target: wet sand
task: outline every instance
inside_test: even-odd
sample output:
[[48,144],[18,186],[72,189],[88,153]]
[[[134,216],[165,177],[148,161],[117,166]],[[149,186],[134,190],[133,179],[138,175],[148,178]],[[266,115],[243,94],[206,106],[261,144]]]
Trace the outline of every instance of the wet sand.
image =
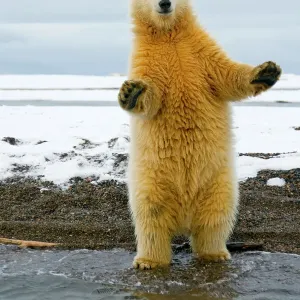
[[[136,249],[132,225],[128,208],[127,188],[125,184],[112,181],[103,182],[96,185],[92,184],[87,180],[76,178],[70,188],[64,191],[50,182],[45,181],[14,178],[0,184],[0,237],[48,242],[60,243],[67,248],[109,249],[117,247],[132,250]],[[288,171],[261,171],[256,178],[252,178],[240,184],[240,204],[238,221],[230,241],[234,241],[250,243],[264,243],[264,251],[296,253],[300,255],[300,168]],[[286,185],[282,187],[266,185],[267,180],[274,177],[279,177],[285,179]],[[183,237],[178,237],[172,242],[179,245],[187,240]],[[264,158],[269,158],[267,154]]]

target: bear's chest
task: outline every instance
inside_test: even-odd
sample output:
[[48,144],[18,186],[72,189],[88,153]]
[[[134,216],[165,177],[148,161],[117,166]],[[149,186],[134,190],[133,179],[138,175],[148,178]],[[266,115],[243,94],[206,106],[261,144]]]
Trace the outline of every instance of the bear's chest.
[[212,127],[218,127],[221,135],[225,135],[228,125],[228,115],[227,104],[216,99],[210,88],[207,78],[207,63],[205,59],[201,59],[193,47],[188,40],[184,40],[177,43],[163,43],[149,44],[137,47],[133,58],[132,71],[132,77],[140,75],[150,80],[160,91],[162,105],[160,111],[150,127],[157,126],[158,135],[163,134],[168,138],[175,136],[176,141],[178,139],[177,134],[181,135],[179,140],[188,139],[190,143],[196,140],[215,140],[221,137],[213,134]]
[[145,71],[146,75],[161,91],[163,106],[171,109],[171,113],[178,109],[185,111],[185,115],[189,115],[191,110],[197,109],[197,104],[204,101],[209,102],[213,95],[210,90],[210,86],[207,79],[205,61],[201,60],[190,44],[182,42],[174,44],[168,43],[156,45],[146,51],[142,49],[137,53],[137,63],[136,67],[140,70],[142,67]]

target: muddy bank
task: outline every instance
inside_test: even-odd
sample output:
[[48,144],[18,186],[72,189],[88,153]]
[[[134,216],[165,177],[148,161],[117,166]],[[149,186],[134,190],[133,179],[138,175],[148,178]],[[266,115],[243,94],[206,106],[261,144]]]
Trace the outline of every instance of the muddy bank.
[[[14,179],[0,183],[0,237],[62,243],[71,248],[108,249],[114,247],[120,247],[135,250],[133,230],[128,209],[127,186],[114,181],[102,182],[98,184],[93,184],[87,180],[76,179],[68,190],[63,191],[52,183],[34,180]],[[288,171],[261,171],[256,178],[252,178],[240,184],[240,207],[238,221],[231,239],[233,241],[264,243],[264,250],[296,253],[300,254],[300,168]],[[284,187],[266,185],[268,178],[281,177],[287,182]],[[174,240],[174,243],[182,243],[186,239],[179,237]]]

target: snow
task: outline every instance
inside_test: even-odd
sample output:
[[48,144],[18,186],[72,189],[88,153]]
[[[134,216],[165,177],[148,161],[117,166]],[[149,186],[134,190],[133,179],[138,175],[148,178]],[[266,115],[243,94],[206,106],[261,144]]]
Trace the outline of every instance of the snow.
[[300,77],[299,75],[289,74],[283,74],[278,82],[267,92],[261,94],[261,95],[254,97],[249,98],[248,102],[255,102],[259,101],[268,102],[280,101],[295,102],[299,102],[300,96]]
[[[58,184],[63,184],[73,177],[79,176],[86,177],[97,175],[101,180],[118,178],[114,171],[114,153],[123,154],[128,152],[128,116],[120,109],[108,107],[98,108],[77,107],[73,108],[59,107],[49,107],[45,108],[33,107],[0,107],[0,181],[17,173],[12,171],[17,165],[30,166],[30,171],[26,174],[35,177],[41,176]],[[6,137],[15,137],[19,142],[16,146],[2,140]],[[113,146],[109,147],[108,141],[115,137],[119,138]]]
[[114,88],[119,87],[126,78],[125,76],[92,76],[70,75],[0,75],[0,89],[16,89],[14,90],[23,89],[68,89],[101,88]]
[[295,130],[293,127],[300,126],[300,107],[253,107],[235,107],[233,111],[233,127],[237,142],[237,152],[244,153],[250,152],[259,153],[291,152],[300,150],[300,132]]
[[5,100],[20,101],[31,100],[56,101],[54,102],[63,101],[117,101],[118,90],[74,90],[76,89],[68,90],[22,90],[0,90],[0,100]]
[[277,186],[281,187],[285,186],[285,180],[281,178],[277,178],[279,177],[275,178],[272,178],[267,181],[267,185],[270,186]]
[[293,154],[276,156],[276,157],[270,159],[266,159],[249,157],[239,157],[237,161],[237,172],[239,181],[243,181],[247,179],[252,177],[256,177],[258,172],[265,169],[280,170],[288,170],[296,168],[300,168],[300,153],[295,153]]
[[[76,106],[72,107],[56,106],[0,106],[0,181],[13,176],[30,176],[52,181],[57,184],[63,186],[67,184],[70,179],[78,176],[87,178],[94,183],[108,179],[126,181],[126,175],[127,157],[129,149],[129,116],[118,107],[98,107]],[[235,138],[236,164],[238,179],[242,181],[250,177],[255,177],[261,169],[285,170],[296,168],[300,168],[300,132],[293,128],[300,126],[300,106],[288,107],[233,106],[233,130]],[[126,77],[118,76],[113,77],[53,76],[53,82],[46,76],[3,76],[0,82],[0,88],[62,88],[70,87],[74,89],[100,86],[104,88],[109,87],[118,87]],[[39,97],[46,98],[45,93],[51,93],[51,100],[72,99],[64,93],[69,92],[73,94],[72,100],[77,99],[85,100],[92,97],[91,94],[100,91],[80,90],[64,91],[60,90],[48,91],[35,91],[36,95],[35,100]],[[271,101],[275,101],[283,95],[282,88],[290,89],[294,93],[298,83],[300,76],[285,75],[281,84],[268,93],[275,93]],[[101,91],[102,97],[92,99],[99,100],[114,100],[116,91]],[[28,93],[34,91],[15,90],[16,99],[34,99]],[[278,153],[267,159],[250,156],[246,153]],[[16,139],[16,144],[10,142],[6,137],[12,137]],[[300,100],[300,93],[294,100]]]
[[[0,108],[0,181],[14,175],[28,175],[36,177],[41,176],[58,184],[64,184],[71,178],[76,176],[89,177],[97,176],[96,180],[112,179],[126,180],[126,163],[113,167],[119,155],[127,155],[129,148],[128,129],[128,115],[117,107],[34,107],[30,106],[20,107],[4,107]],[[286,107],[282,108],[242,107],[233,107],[233,127],[236,143],[236,152],[241,153],[255,152],[260,153],[287,153],[267,159],[245,156],[237,157],[237,169],[239,181],[256,176],[258,171],[266,168],[280,170],[300,167],[300,133],[292,128],[299,123],[300,108],[294,108]],[[2,139],[6,137],[13,137],[18,140],[16,145],[12,145]],[[30,170],[25,172],[13,170],[19,166],[29,166]]]
[[299,102],[300,96],[300,88],[297,90],[283,90],[285,89],[279,90],[273,89],[269,91],[259,95],[255,97],[251,97],[246,100],[248,102],[279,102],[283,101],[288,102]]
[[282,74],[281,78],[280,79],[277,84],[273,87],[273,90],[278,90],[289,89],[293,90],[294,89],[300,89],[300,75],[290,74]]

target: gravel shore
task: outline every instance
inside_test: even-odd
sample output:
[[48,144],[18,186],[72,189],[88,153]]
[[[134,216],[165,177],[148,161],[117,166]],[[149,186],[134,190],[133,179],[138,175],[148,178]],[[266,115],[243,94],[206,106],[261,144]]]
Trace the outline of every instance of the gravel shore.
[[[87,180],[77,178],[68,190],[63,190],[49,182],[34,180],[14,178],[0,184],[0,237],[49,242],[62,243],[64,247],[71,248],[107,249],[115,247],[120,247],[131,250],[135,249],[134,235],[128,208],[127,188],[125,184],[114,181],[109,181],[93,184]],[[300,253],[300,169],[285,171],[277,171],[265,170],[260,172],[256,178],[252,178],[240,184],[240,205],[238,221],[230,241],[263,243],[265,251],[278,252]],[[286,184],[282,187],[266,185],[267,179],[279,177],[285,180]],[[175,244],[184,242],[185,238],[178,237],[174,240]]]

